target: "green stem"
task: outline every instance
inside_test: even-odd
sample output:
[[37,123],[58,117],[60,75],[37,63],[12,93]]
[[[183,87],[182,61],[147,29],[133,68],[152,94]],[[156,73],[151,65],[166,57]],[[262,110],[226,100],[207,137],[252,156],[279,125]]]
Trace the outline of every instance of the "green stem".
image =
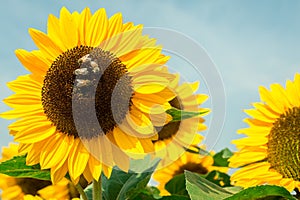
[[84,191],[84,190],[80,184],[79,183],[75,186],[80,195],[83,200],[88,200],[88,199]]
[[99,181],[93,180],[93,200],[102,200],[102,184],[101,177],[100,175]]

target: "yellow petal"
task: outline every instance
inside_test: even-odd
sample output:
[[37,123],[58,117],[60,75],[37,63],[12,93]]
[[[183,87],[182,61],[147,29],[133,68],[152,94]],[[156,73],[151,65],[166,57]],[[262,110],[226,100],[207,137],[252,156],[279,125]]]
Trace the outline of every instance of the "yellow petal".
[[89,22],[91,17],[92,17],[92,15],[89,8],[85,8],[80,15],[78,26],[79,26],[79,30],[80,44],[83,45],[89,45],[89,44],[86,39],[87,38],[88,22]]
[[300,105],[300,97],[297,91],[296,85],[291,81],[289,80],[287,80],[286,85],[287,98],[289,98],[289,102],[290,101],[292,105],[299,107]]
[[41,160],[40,164],[42,169],[46,169],[59,164],[61,162],[65,162],[69,154],[69,146],[73,144],[70,141],[70,137],[67,135],[58,133],[54,136],[48,139],[48,140],[45,144],[41,153],[40,160]]
[[106,38],[106,34],[108,26],[108,20],[106,14],[105,9],[100,9],[93,15],[87,25],[86,44],[90,46],[96,47],[97,46]]
[[150,94],[159,92],[163,90],[167,86],[169,82],[166,78],[153,75],[146,75],[148,76],[136,77],[137,78],[133,79],[133,83],[134,91],[144,94]]
[[21,143],[31,143],[38,142],[47,138],[54,134],[56,130],[56,127],[51,125],[51,122],[45,122],[41,124],[35,124],[35,126],[31,126],[31,127],[18,132],[15,136],[14,140]]
[[274,98],[271,94],[267,89],[263,87],[259,87],[259,91],[260,95],[262,101],[266,102],[272,109],[273,110],[277,113],[282,114],[284,112],[284,108],[283,107],[277,99],[274,99]]
[[122,14],[120,13],[116,13],[118,14],[115,14],[111,17],[110,18],[108,22],[109,22],[109,25],[107,34],[107,38],[113,37],[115,35],[121,31],[122,25]]
[[102,164],[99,160],[92,156],[91,156],[88,163],[89,169],[92,173],[91,174],[93,178],[94,179],[98,181],[102,171]]
[[261,103],[253,103],[253,106],[259,111],[265,115],[269,118],[273,119],[277,119],[279,116],[278,114],[271,109],[268,105]]
[[20,76],[15,80],[8,83],[7,84],[8,87],[15,92],[19,94],[26,94],[31,93],[38,94],[41,92],[42,84],[35,81],[31,79],[29,75],[24,75],[26,76]]
[[248,114],[250,116],[258,120],[260,120],[264,122],[271,123],[275,123],[273,122],[277,119],[271,118],[258,110],[252,109],[247,109],[249,110],[244,110],[244,112]]
[[41,103],[41,98],[38,93],[37,95],[31,94],[14,94],[4,99],[3,102],[5,102],[8,106],[15,107],[15,108],[19,106],[23,107],[25,106],[36,105]]
[[40,162],[40,156],[41,150],[43,147],[44,143],[43,142],[40,142],[32,144],[32,148],[28,153],[26,157],[26,164],[29,165],[34,165]]
[[267,144],[268,140],[268,138],[262,137],[257,138],[253,137],[248,137],[244,138],[235,140],[232,141],[232,143],[237,145],[254,146],[258,146]]
[[68,48],[72,48],[78,45],[78,35],[77,24],[76,19],[72,17],[71,13],[64,7],[63,7],[60,12],[60,14],[59,25],[61,34],[60,35],[61,38],[60,38]]
[[59,182],[64,178],[67,173],[68,169],[68,162],[65,162],[59,165],[60,166],[55,166],[51,168],[50,172],[51,178],[51,180],[53,184],[57,184]]
[[20,120],[18,120],[15,122],[14,122],[8,126],[10,130],[11,129],[20,131],[21,130],[26,129],[30,126],[32,125],[30,124],[40,124],[48,121],[49,120],[45,117],[47,116],[29,116],[31,117],[27,117]]
[[19,49],[14,52],[24,67],[34,74],[44,76],[46,73],[51,64],[48,60],[44,58],[43,54],[39,51],[35,51],[29,52],[25,50],[21,49]]
[[293,106],[289,101],[288,97],[287,99],[287,94],[285,90],[280,84],[276,83],[272,84],[271,83],[271,87],[270,85],[272,95],[277,101],[285,110],[292,106]]
[[34,29],[29,29],[29,33],[31,36],[36,45],[42,52],[46,54],[48,58],[53,60],[53,61],[63,52],[58,45],[55,44],[49,36],[42,32],[38,30]]
[[78,139],[77,139],[73,146],[74,147],[72,151],[71,149],[70,155],[68,161],[68,167],[70,175],[72,178],[73,179],[77,179],[83,172],[88,162],[89,156],[90,156],[86,149],[83,145],[81,141]]
[[124,150],[128,150],[136,147],[139,142],[137,138],[132,136],[128,135],[121,130],[120,128],[116,127],[113,131],[114,138],[116,142],[116,143],[120,148]]

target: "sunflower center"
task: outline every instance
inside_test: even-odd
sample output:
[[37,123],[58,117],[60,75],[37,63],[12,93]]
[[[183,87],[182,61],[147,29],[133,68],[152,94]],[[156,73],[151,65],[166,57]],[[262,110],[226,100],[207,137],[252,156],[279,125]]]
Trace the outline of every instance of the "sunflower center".
[[48,70],[44,80],[42,91],[42,104],[46,115],[51,122],[55,125],[57,130],[63,133],[77,137],[81,137],[89,139],[101,135],[106,134],[114,128],[119,123],[124,119],[131,105],[131,99],[133,92],[131,84],[131,79],[127,72],[126,66],[116,57],[112,53],[103,50],[99,48],[95,48],[87,46],[81,46],[68,50],[60,55],[52,64]]
[[200,174],[207,174],[208,172],[208,170],[200,164],[198,163],[187,163],[183,165],[179,167],[179,169],[174,172],[174,176],[177,175],[184,173],[184,170],[186,170]]
[[[178,131],[181,123],[180,121],[175,121],[177,122],[171,122],[167,124],[162,127],[156,127],[157,131],[158,129],[158,133],[159,139],[157,140],[163,140],[168,139],[175,135]],[[183,108],[183,106],[180,101],[178,97],[176,97],[170,101],[169,102],[171,106],[182,110]]]
[[280,116],[273,125],[269,136],[268,149],[268,160],[272,167],[278,172],[285,178],[292,178],[298,182],[300,179],[300,144],[300,107],[295,107],[290,109],[285,113]]
[[45,181],[29,178],[16,178],[16,181],[17,185],[21,187],[23,193],[26,194],[37,195],[37,192],[41,189],[52,184],[51,183],[50,181]]

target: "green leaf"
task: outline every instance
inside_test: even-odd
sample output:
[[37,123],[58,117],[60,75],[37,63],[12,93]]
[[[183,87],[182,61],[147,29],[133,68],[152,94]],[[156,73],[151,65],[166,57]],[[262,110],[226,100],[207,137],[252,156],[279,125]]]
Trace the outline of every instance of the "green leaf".
[[89,185],[84,189],[84,191],[85,193],[88,199],[88,200],[92,200],[93,198],[93,183]]
[[[123,196],[129,198],[127,199],[132,199],[134,198],[144,190],[148,183],[151,177],[152,172],[146,176],[138,177],[140,176],[132,177],[131,177],[129,181],[125,184],[127,184],[127,188],[125,185],[121,191],[119,195],[122,200],[123,198]],[[146,174],[145,172],[144,176]],[[139,182],[134,182],[137,181]]]
[[185,172],[186,184],[186,188],[188,192],[191,199],[194,200],[220,200],[228,197],[232,195],[232,193],[227,191],[219,186],[209,181],[197,174],[192,172],[186,171]]
[[230,176],[228,174],[224,173],[214,170],[214,171],[209,172],[206,176],[205,178],[210,181],[217,185],[224,187],[226,187],[231,186],[230,181]]
[[243,190],[243,187],[237,186],[232,186],[228,187],[226,187],[222,188],[229,192],[233,194],[235,194]]
[[26,156],[24,155],[22,156],[16,156],[11,159],[4,162],[0,163],[0,173],[8,175],[17,178],[32,178],[42,180],[49,181],[51,180],[50,175],[50,171],[48,170],[42,170],[40,169],[40,165],[27,166],[26,163]]
[[150,179],[153,172],[157,165],[157,162],[154,166],[148,169],[141,173],[137,173],[130,171],[127,173],[120,170],[115,167],[112,172],[111,176],[108,180],[103,174],[102,177],[103,199],[107,200],[114,200],[133,199],[137,197],[146,187]]
[[293,200],[297,199],[295,198],[284,188],[279,186],[271,185],[261,185],[263,186],[259,186],[248,188],[230,197],[226,198],[226,200],[253,200],[272,199],[282,199]]
[[215,166],[228,167],[229,161],[228,163],[228,159],[234,154],[227,148],[224,149],[213,156],[214,160],[214,164],[213,165]]
[[196,116],[205,114],[209,112],[209,111],[198,112],[186,111],[182,110],[172,107],[172,108],[166,111],[166,113],[170,114],[172,117],[173,118],[171,122],[181,121],[185,119],[191,118]]
[[155,200],[163,198],[160,196],[160,192],[158,188],[152,186],[150,187],[145,187],[144,189],[140,190],[138,194],[133,200],[142,200],[140,199],[147,200]]
[[173,195],[169,196],[165,196],[160,199],[161,200],[190,200],[190,198],[185,196],[176,195]]
[[184,174],[180,174],[175,176],[165,185],[165,188],[170,194],[175,195],[188,196],[188,193],[186,189],[185,179],[185,175]]

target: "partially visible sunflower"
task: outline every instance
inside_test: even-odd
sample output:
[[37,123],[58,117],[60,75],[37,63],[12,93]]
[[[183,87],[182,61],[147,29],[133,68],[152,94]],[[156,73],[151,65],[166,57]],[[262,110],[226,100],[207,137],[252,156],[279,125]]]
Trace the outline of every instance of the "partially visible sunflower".
[[[46,198],[42,198],[38,196],[29,195],[25,195],[24,198],[24,200],[51,200],[51,199]],[[72,200],[80,200],[80,198],[72,198]],[[58,199],[53,199],[53,200],[57,200]]]
[[299,152],[300,141],[300,75],[296,73],[294,81],[287,80],[285,89],[279,84],[275,83],[270,85],[270,91],[263,87],[259,88],[261,102],[253,103],[254,109],[244,110],[251,117],[244,120],[250,127],[238,130],[238,133],[247,135],[247,137],[232,141],[237,147],[238,151],[230,158],[230,167],[242,167],[232,175],[231,178],[234,184],[239,186],[248,187],[265,184],[272,184],[282,186],[291,191],[296,188],[300,189],[300,150]]
[[165,188],[166,183],[170,181],[171,179],[177,175],[183,174],[185,169],[186,170],[200,174],[204,175],[214,170],[217,170],[221,172],[227,172],[229,168],[225,167],[221,167],[213,166],[214,161],[212,156],[210,155],[205,156],[195,153],[193,153],[186,151],[183,155],[171,164],[170,165],[158,170],[154,172],[153,178],[159,183],[158,187],[161,193],[161,195],[168,195],[170,194]]
[[[73,184],[66,179],[61,180],[61,181],[54,185],[52,185],[50,181],[46,181],[29,178],[17,178],[11,177],[0,173],[0,188],[2,191],[1,197],[3,200],[26,199],[25,196],[28,195],[35,195],[44,199],[52,199],[63,200],[70,199],[74,197],[79,197],[79,193],[76,190]],[[2,157],[0,163],[10,159],[14,156],[18,155],[18,145],[11,143],[8,147],[4,147],[2,151]]]
[[28,195],[26,195],[22,198],[25,200],[42,200],[44,199],[38,196]]
[[48,19],[47,34],[31,28],[29,32],[38,49],[30,52],[23,50],[17,50],[16,55],[25,68],[31,71],[30,75],[21,76],[7,85],[16,93],[3,101],[14,109],[0,115],[7,119],[19,119],[9,126],[16,142],[21,142],[20,151],[27,154],[27,165],[33,165],[40,162],[42,169],[51,169],[51,178],[54,183],[61,180],[68,172],[72,180],[77,183],[82,173],[89,182],[93,179],[98,180],[102,171],[108,178],[114,165],[126,171],[129,166],[129,156],[136,154],[142,154],[154,151],[152,141],[158,137],[150,118],[151,113],[158,117],[171,107],[169,101],[175,97],[168,85],[175,76],[161,69],[169,58],[161,53],[162,48],[156,44],[156,40],[142,34],[142,25],[134,26],[131,22],[123,23],[121,13],[116,14],[108,19],[105,10],[101,9],[92,14],[88,8],[84,9],[81,13],[75,12],[71,13],[65,8],[61,8],[60,18],[50,15]]
[[196,145],[202,141],[203,137],[198,132],[206,129],[204,122],[203,116],[209,113],[209,109],[199,107],[207,100],[208,96],[204,94],[195,94],[199,86],[199,82],[191,83],[183,83],[182,85],[178,85],[179,77],[178,75],[177,78],[173,80],[170,86],[173,90],[176,95],[176,97],[169,101],[170,105],[174,108],[188,112],[200,112],[205,113],[191,118],[185,119],[178,121],[171,121],[168,123],[161,126],[156,126],[158,133],[158,140],[153,141],[155,149],[155,153],[157,157],[163,158],[159,165],[159,168],[168,165],[179,158],[191,144]]

